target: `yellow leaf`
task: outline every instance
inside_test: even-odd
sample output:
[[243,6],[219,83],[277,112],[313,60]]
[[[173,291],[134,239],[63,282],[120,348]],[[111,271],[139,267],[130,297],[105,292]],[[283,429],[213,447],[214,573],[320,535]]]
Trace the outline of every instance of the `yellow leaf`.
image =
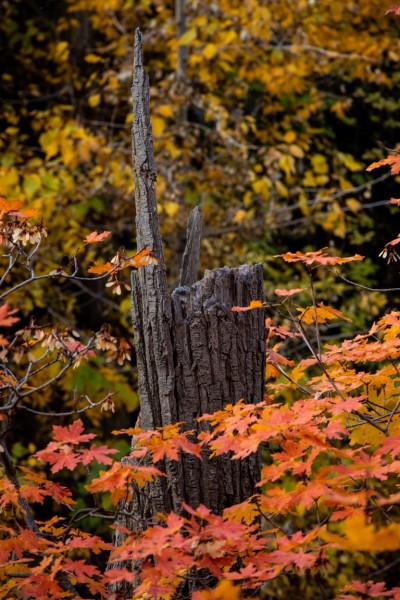
[[331,112],[333,112],[339,119],[344,120],[346,117],[346,112],[351,106],[351,100],[346,99],[344,100],[338,101],[330,107]]
[[41,189],[42,185],[41,178],[36,174],[32,174],[24,177],[22,187],[25,194],[30,200],[34,196],[37,191]]
[[164,131],[165,127],[165,120],[162,118],[158,117],[154,117],[152,120],[152,126],[153,134],[156,138],[162,135]]
[[331,307],[325,306],[322,302],[316,307],[312,306],[305,309],[301,308],[297,308],[300,314],[299,318],[303,323],[308,324],[313,323],[316,319],[318,323],[326,324],[326,322],[332,320],[337,319],[341,319],[346,321],[351,322],[351,320],[347,318],[339,311]]
[[165,104],[164,105],[160,105],[157,109],[157,113],[161,116],[167,118],[173,117],[174,114],[171,105]]
[[275,182],[275,186],[276,190],[280,196],[284,198],[288,198],[289,196],[289,192],[287,188],[280,180],[276,180]]
[[271,185],[270,181],[267,177],[263,177],[258,179],[252,183],[252,187],[254,191],[256,194],[260,194],[263,198],[268,199],[269,197],[269,193]]
[[93,94],[88,98],[88,102],[89,106],[93,108],[98,106],[100,103],[101,98],[100,94]]
[[363,164],[358,161],[350,154],[346,153],[338,152],[337,155],[340,162],[348,169],[353,172],[361,171],[364,167]]
[[77,145],[77,150],[78,154],[82,161],[86,161],[85,162],[89,160],[91,155],[91,149],[90,142],[87,140],[80,140]]
[[99,62],[103,62],[104,60],[103,58],[99,56],[92,53],[90,53],[86,55],[84,59],[86,63],[94,64]]
[[349,198],[346,200],[346,204],[349,209],[355,214],[357,214],[361,206],[361,203],[357,200],[354,198]]
[[178,46],[187,45],[188,45],[192,42],[197,38],[197,31],[196,27],[191,29],[187,30],[181,37],[178,41]]
[[55,60],[61,62],[65,62],[68,60],[69,56],[69,51],[68,42],[64,41],[60,41],[55,45],[54,50],[54,56]]
[[235,31],[233,30],[228,30],[230,31],[226,31],[219,34],[219,42],[223,45],[229,45],[229,44],[237,39],[237,35]]
[[18,133],[19,132],[19,128],[17,127],[7,127],[4,131],[7,135],[15,137]]
[[304,153],[303,149],[299,146],[295,144],[290,144],[289,149],[290,154],[296,158],[302,158],[304,157]]
[[283,139],[286,143],[291,144],[296,140],[296,135],[294,131],[290,130],[291,131],[286,132],[284,136],[283,135]]
[[288,179],[290,178],[291,173],[295,171],[295,165],[293,157],[287,154],[281,156],[278,163],[280,168],[285,174]]
[[217,46],[214,44],[210,43],[206,45],[203,50],[203,55],[205,58],[210,60],[211,59],[216,55],[217,51]]
[[172,218],[176,216],[179,211],[180,207],[178,203],[173,201],[169,201],[171,202],[166,202],[164,205],[164,209],[167,215]]
[[204,590],[197,593],[199,600],[240,600],[241,596],[240,589],[231,582],[231,581],[223,579],[218,584],[215,589],[211,590]]
[[78,159],[72,143],[67,141],[66,141],[62,144],[61,151],[61,156],[63,161],[65,165],[70,166],[76,166]]
[[393,523],[387,526],[376,529],[373,524],[366,523],[366,519],[364,514],[355,514],[354,516],[347,518],[343,525],[343,536],[331,533],[325,530],[321,531],[320,535],[326,541],[348,550],[369,552],[374,553],[399,550],[400,546],[400,525]]
[[247,214],[245,210],[241,209],[242,210],[238,210],[233,217],[232,221],[236,224],[239,224],[246,218]]
[[305,215],[309,215],[311,212],[311,208],[309,204],[308,199],[305,193],[301,192],[299,196],[298,202],[301,212]]
[[59,137],[52,132],[46,132],[41,134],[39,138],[39,142],[42,148],[46,153],[46,160],[56,156],[59,150],[59,144],[60,142]]
[[13,187],[18,185],[19,181],[19,176],[18,172],[16,168],[12,166],[11,167],[5,166],[1,171],[0,185],[5,188],[4,194],[7,195],[8,188]]
[[328,171],[328,166],[327,161],[324,155],[320,154],[314,154],[311,158],[311,162],[313,167],[313,171],[317,174],[326,174]]

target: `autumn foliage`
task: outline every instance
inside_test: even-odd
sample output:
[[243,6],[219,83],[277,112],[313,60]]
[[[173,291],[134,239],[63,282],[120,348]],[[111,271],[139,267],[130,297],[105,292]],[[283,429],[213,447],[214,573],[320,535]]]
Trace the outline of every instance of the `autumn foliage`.
[[[103,32],[93,51],[83,53],[88,76],[82,86],[79,60],[63,35],[78,25],[59,15],[54,41],[32,23],[28,35],[38,43],[38,57],[58,66],[47,82],[49,92],[67,79],[87,112],[81,122],[70,115],[67,103],[34,113],[28,137],[38,135],[40,158],[30,155],[30,145],[18,147],[13,141],[25,108],[18,117],[12,102],[2,115],[9,125],[0,139],[6,157],[1,165],[0,234],[2,257],[0,283],[0,599],[119,598],[113,586],[133,585],[133,599],[171,599],[189,582],[206,573],[202,587],[192,593],[193,600],[238,600],[242,597],[359,600],[370,598],[400,600],[398,569],[400,558],[400,399],[399,394],[400,312],[389,296],[399,288],[372,288],[352,276],[366,263],[358,251],[346,257],[327,247],[284,252],[274,249],[266,259],[276,281],[266,304],[255,297],[248,306],[227,307],[234,312],[266,309],[266,398],[255,406],[241,401],[199,418],[205,427],[196,440],[182,422],[152,431],[113,423],[120,398],[132,393],[112,368],[121,369],[131,361],[131,345],[106,322],[93,332],[80,332],[68,321],[76,302],[67,291],[96,283],[119,309],[130,291],[129,270],[159,268],[152,248],[110,250],[112,233],[99,225],[106,205],[115,200],[116,214],[124,214],[123,196],[133,188],[122,135],[115,156],[106,129],[96,136],[84,122],[97,119],[103,103],[115,107],[113,126],[128,126],[118,84],[131,3],[110,2],[106,12],[96,3],[67,0],[69,13],[86,11],[92,30]],[[360,48],[355,36],[339,37],[349,6],[332,0],[316,28],[314,4],[300,1],[296,12],[289,2],[280,2],[275,14],[260,2],[251,3],[255,21],[248,20],[245,8],[221,0],[209,25],[210,3],[191,13],[186,32],[177,40],[172,33],[172,10],[168,3],[139,2],[139,13],[156,19],[165,15],[165,29],[154,27],[153,58],[158,78],[165,67],[157,63],[158,44],[168,42],[174,61],[179,47],[190,48],[187,67],[197,99],[189,108],[200,110],[201,119],[193,124],[194,136],[182,136],[182,123],[173,116],[188,108],[191,87],[168,87],[156,93],[154,125],[157,149],[162,159],[158,190],[167,233],[196,194],[210,194],[205,213],[210,224],[214,218],[223,232],[210,261],[227,256],[230,239],[236,254],[253,230],[278,228],[297,219],[312,219],[331,235],[343,240],[362,207],[355,188],[368,189],[365,180],[354,177],[362,171],[360,156],[337,150],[331,140],[325,152],[316,116],[321,109],[344,126],[351,126],[362,80],[369,85],[366,102],[381,104],[374,91],[379,82],[391,88],[390,72],[373,68],[385,51],[395,61],[392,33],[387,33],[381,46],[372,40]],[[168,479],[161,461],[177,461],[183,452],[203,460],[224,454],[236,462],[260,451],[263,467],[255,495],[217,515],[204,506],[183,505],[180,513],[161,514],[130,529],[118,525],[119,512],[152,481]],[[49,237],[61,237],[51,227],[57,201],[73,193],[75,197],[65,210],[72,228],[69,240],[56,240],[54,255],[45,246]],[[317,86],[344,57],[347,66],[341,77],[355,95],[335,97]],[[9,438],[21,423],[39,423],[44,434],[34,444],[26,427],[21,434],[24,444],[9,446]],[[86,367],[90,379],[102,372],[108,385],[93,396],[76,383]],[[353,8],[357,25],[370,24],[380,3],[373,1]],[[366,170],[388,167],[393,176],[400,174],[400,156],[394,150]],[[30,60],[29,46],[10,36],[18,69]],[[235,121],[216,90],[221,80],[232,93],[225,93],[242,111]],[[397,262],[398,236],[381,249],[382,264]],[[242,41],[254,40],[254,52],[243,66],[237,59]],[[9,4],[1,28],[13,31],[14,8]],[[65,322],[57,322],[59,300],[68,296]],[[203,135],[212,158],[196,154],[196,147]],[[286,219],[281,211],[290,204],[293,190],[299,200]],[[299,13],[311,43],[297,35]],[[387,310],[379,315],[379,294],[388,293]],[[94,231],[82,233],[82,217],[90,216]],[[243,80],[251,86],[250,108],[243,99]],[[368,239],[361,225],[372,224],[365,218],[353,235]],[[111,440],[105,440],[99,423],[108,422]],[[179,168],[189,172],[187,188],[179,180]],[[33,99],[40,95],[32,80],[27,84]],[[47,292],[54,310],[44,318]],[[285,30],[288,39],[277,46],[273,40]],[[243,226],[242,238],[223,237]],[[123,543],[114,546],[112,532],[119,532]],[[266,72],[263,60],[268,53],[272,70]],[[195,165],[202,163],[206,177],[199,177]],[[226,159],[219,164],[213,158],[223,150]],[[391,6],[386,13],[398,16],[399,6]],[[5,72],[4,86],[10,85],[11,73]],[[170,185],[170,168],[179,184]],[[95,196],[103,185],[106,200]],[[270,101],[257,107],[264,93]],[[346,301],[359,293],[360,303]],[[332,47],[320,47],[324,36]],[[336,199],[346,197],[345,210]],[[49,202],[39,211],[42,196]],[[389,200],[393,211],[400,201]],[[96,73],[106,63],[101,79]]]
[[[397,388],[400,351],[400,311],[391,311],[373,323],[368,331],[339,342],[323,344],[321,337],[327,322],[351,322],[350,318],[317,298],[314,286],[327,268],[346,281],[338,269],[349,262],[362,260],[362,256],[336,257],[325,250],[281,254],[276,260],[301,263],[310,277],[309,288],[275,289],[278,302],[267,302],[267,384],[265,400],[255,406],[239,402],[215,414],[200,417],[208,425],[195,442],[179,423],[153,431],[142,431],[140,427],[113,431],[114,436],[133,436],[132,452],[121,462],[115,457],[118,449],[96,443],[96,435],[78,416],[97,404],[113,410],[111,395],[96,402],[82,397],[67,426],[53,425],[50,441],[32,455],[30,467],[12,464],[4,434],[2,439],[1,524],[0,554],[2,582],[0,597],[71,598],[110,597],[108,585],[123,582],[134,584],[134,598],[172,598],[186,579],[205,569],[214,579],[215,589],[194,591],[194,600],[240,597],[241,591],[291,589],[290,577],[294,578],[305,597],[312,597],[323,586],[338,600],[369,597],[400,598],[400,590],[384,575],[386,560],[393,560],[400,547],[400,526],[397,515],[400,450],[400,412]],[[140,533],[124,529],[124,542],[118,546],[80,527],[81,516],[97,515],[107,517],[99,497],[109,495],[110,514],[118,515],[119,501],[141,492],[148,482],[168,476],[159,469],[162,459],[178,460],[181,452],[201,458],[229,453],[231,460],[240,460],[261,449],[264,464],[258,493],[241,504],[226,509],[222,515],[213,514],[206,506],[183,506],[182,514],[161,514]],[[2,422],[5,431],[21,411],[42,414],[29,404],[29,398],[83,360],[92,360],[96,351],[106,352],[111,360],[128,359],[127,343],[112,336],[107,325],[82,344],[77,332],[36,326],[33,321],[18,330],[18,313],[8,301],[0,307],[2,334]],[[27,261],[30,278],[7,287],[2,296],[9,296],[36,279],[32,260],[46,234],[41,221],[32,221],[20,204],[2,199],[3,246],[10,257],[10,274],[20,259]],[[146,249],[129,258],[121,249],[106,267],[90,267],[88,271],[102,278],[116,278],[124,268],[157,268],[157,259]],[[75,493],[57,479],[66,470],[87,477],[85,488],[92,498],[92,507],[81,510]],[[40,278],[77,278],[79,247],[70,273],[56,269]],[[294,361],[285,348],[302,339],[308,350],[306,357]],[[46,384],[34,384],[36,373],[52,368],[59,367]],[[92,233],[85,238],[83,246],[104,241],[109,233]],[[232,307],[234,311],[256,310],[265,306],[255,298],[248,307]],[[40,504],[52,508],[46,519],[38,518]],[[139,572],[119,567],[128,562],[139,565]],[[295,303],[307,296],[310,306]],[[49,418],[63,412],[48,413]],[[109,568],[104,570],[104,556]]]

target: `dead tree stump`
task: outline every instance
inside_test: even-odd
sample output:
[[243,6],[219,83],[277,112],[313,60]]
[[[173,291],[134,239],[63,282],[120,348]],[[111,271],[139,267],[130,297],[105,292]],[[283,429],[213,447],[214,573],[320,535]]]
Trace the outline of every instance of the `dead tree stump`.
[[[196,418],[207,413],[212,413],[242,399],[249,404],[263,400],[264,388],[265,318],[263,309],[239,313],[231,311],[232,306],[247,306],[253,299],[264,300],[262,265],[223,268],[206,272],[202,281],[197,281],[201,231],[201,210],[197,207],[191,215],[179,287],[170,295],[168,291],[162,243],[159,227],[155,191],[156,170],[149,110],[149,79],[143,67],[141,34],[138,29],[135,35],[134,79],[133,84],[134,117],[132,138],[135,185],[137,248],[150,248],[160,262],[134,272],[132,278],[132,315],[138,372],[138,388],[141,411],[141,427],[147,430],[182,421],[187,429],[197,432],[206,425],[197,423]],[[196,508],[201,502],[217,513],[252,496],[260,476],[260,458],[255,454],[241,461],[232,461],[228,455],[201,461],[190,455],[182,456],[179,462],[167,461],[163,467],[168,477],[146,487],[143,494],[137,496],[125,512],[132,512],[132,521],[117,521],[133,529],[144,528],[158,512],[181,511],[182,501]]]

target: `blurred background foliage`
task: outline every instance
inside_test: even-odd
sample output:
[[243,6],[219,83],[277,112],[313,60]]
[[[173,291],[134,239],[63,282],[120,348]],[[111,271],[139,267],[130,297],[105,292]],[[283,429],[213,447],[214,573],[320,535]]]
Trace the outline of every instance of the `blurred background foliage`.
[[[177,285],[189,211],[201,203],[205,219],[201,269],[263,261],[268,298],[276,287],[301,287],[308,284],[305,272],[276,260],[272,255],[288,251],[308,251],[327,246],[341,255],[360,253],[367,259],[346,268],[346,276],[368,286],[398,286],[398,266],[385,264],[377,257],[385,242],[398,235],[394,208],[386,205],[391,195],[396,196],[395,181],[383,170],[365,173],[366,166],[397,146],[400,125],[399,64],[400,57],[399,20],[383,14],[388,7],[380,0],[214,0],[158,0],[2,0],[0,27],[2,43],[0,90],[0,195],[23,200],[27,208],[38,208],[50,233],[38,272],[47,272],[76,251],[89,231],[111,229],[112,240],[85,255],[82,266],[84,272],[93,258],[108,260],[120,246],[135,250],[134,189],[131,166],[131,94],[134,28],[142,29],[146,64],[151,80],[151,110],[158,172],[157,187],[161,225],[171,288]],[[29,288],[13,300],[26,320],[33,312],[39,322],[62,321],[84,331],[99,328],[104,321],[110,323],[114,334],[131,338],[128,296],[117,297],[105,292],[104,282],[60,282]],[[88,419],[108,437],[110,429],[126,426],[137,406],[135,365],[115,370],[99,359],[70,374],[61,386],[32,401],[35,408],[72,406],[75,391],[92,396],[117,389],[116,414],[111,417],[97,409]],[[387,305],[385,294],[356,291],[327,274],[314,283],[318,301],[337,306],[353,320],[353,332],[364,329]],[[15,453],[23,457],[46,436],[51,423],[38,419],[38,427],[24,443],[27,422],[15,421]],[[322,338],[336,337],[341,329],[325,330]],[[185,19],[178,17],[184,7]]]

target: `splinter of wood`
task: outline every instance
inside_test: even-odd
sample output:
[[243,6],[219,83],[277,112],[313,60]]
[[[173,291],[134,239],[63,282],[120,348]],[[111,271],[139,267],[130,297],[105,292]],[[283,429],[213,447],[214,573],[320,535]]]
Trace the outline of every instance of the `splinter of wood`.
[[191,211],[187,228],[187,238],[186,245],[182,261],[182,266],[179,285],[182,286],[190,286],[196,282],[198,278],[198,274],[200,255],[200,251],[202,228],[202,210],[200,204]]

